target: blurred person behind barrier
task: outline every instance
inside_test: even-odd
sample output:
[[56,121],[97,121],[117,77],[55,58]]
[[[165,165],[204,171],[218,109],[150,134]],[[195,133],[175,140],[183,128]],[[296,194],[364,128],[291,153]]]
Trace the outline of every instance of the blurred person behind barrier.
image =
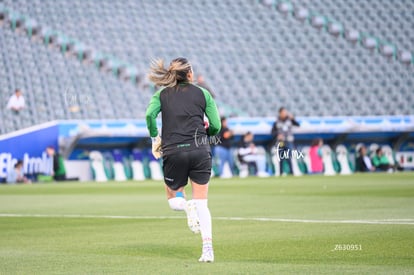
[[53,146],[49,146],[46,148],[46,152],[49,157],[53,158],[53,168],[52,175],[55,181],[77,181],[80,179],[76,177],[72,178],[67,178],[66,175],[66,170],[63,157],[58,153],[56,151]]
[[364,145],[359,148],[358,153],[359,155],[356,160],[356,171],[361,172],[371,172],[376,170],[376,169],[372,164],[371,160],[367,155],[367,150],[365,146]]
[[372,158],[372,163],[373,165],[377,171],[386,171],[391,172],[394,170],[392,166],[389,162],[388,158],[384,155],[381,148],[379,148],[375,151],[375,155]]
[[7,174],[7,178],[6,180],[8,184],[22,183],[26,183],[28,184],[32,182],[28,179],[28,178],[24,176],[23,167],[23,163],[20,159],[14,166],[14,169],[8,172]]
[[322,173],[324,168],[323,165],[322,154],[322,150],[323,140],[320,138],[318,138],[313,140],[310,148],[309,153],[311,164],[311,166],[309,170],[311,173]]
[[231,150],[232,141],[233,137],[233,132],[228,128],[227,124],[227,120],[224,116],[221,119],[221,129],[218,135],[219,140],[220,142],[216,145],[215,150],[216,157],[217,155],[219,159],[219,175],[223,177],[223,169],[226,162],[227,162],[229,166],[232,173],[233,173],[233,169],[234,161],[233,156]]
[[256,164],[258,172],[257,171],[257,176],[262,177],[268,177],[269,175],[266,171],[266,158],[264,154],[260,154],[258,149],[254,143],[253,141],[254,137],[254,136],[251,132],[247,132],[242,138],[242,139],[239,144],[238,155],[240,161],[245,163],[249,163],[252,162]]
[[15,90],[15,94],[10,97],[7,105],[7,109],[9,109],[15,113],[16,114],[17,114],[22,110],[25,108],[25,100],[22,94],[21,90],[17,89]]
[[293,173],[291,159],[291,154],[290,154],[295,147],[294,143],[293,126],[301,126],[295,119],[293,115],[289,113],[285,107],[281,107],[279,110],[278,117],[273,126],[271,131],[272,141],[272,146],[278,148],[276,153],[287,157],[281,158],[279,163],[280,167],[281,175],[285,174],[283,169],[284,163],[287,162],[289,169],[289,173],[291,174]]

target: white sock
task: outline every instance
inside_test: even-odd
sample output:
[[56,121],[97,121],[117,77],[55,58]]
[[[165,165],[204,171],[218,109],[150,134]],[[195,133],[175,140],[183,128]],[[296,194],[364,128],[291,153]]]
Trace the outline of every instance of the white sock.
[[211,215],[208,207],[207,200],[208,199],[193,199],[196,204],[197,212],[199,219],[201,235],[203,242],[203,247],[207,246],[212,247],[212,226]]
[[184,211],[186,206],[186,200],[182,197],[176,197],[168,200],[168,201],[170,208],[176,211]]

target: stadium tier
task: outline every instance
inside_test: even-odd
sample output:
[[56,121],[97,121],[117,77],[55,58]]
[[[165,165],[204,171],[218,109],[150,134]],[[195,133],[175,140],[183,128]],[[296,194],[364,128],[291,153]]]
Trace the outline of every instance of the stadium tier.
[[[151,59],[161,57],[168,60],[177,56],[186,56],[194,63],[195,71],[204,75],[224,113],[251,116],[274,116],[279,106],[285,106],[298,116],[375,115],[411,115],[414,109],[413,86],[413,65],[403,64],[393,57],[388,58],[322,30],[298,19],[292,14],[284,14],[257,1],[99,1],[83,0],[65,1],[43,0],[6,0],[2,7],[11,11],[2,20],[0,31],[0,87],[3,104],[16,87],[23,90],[28,107],[18,120],[3,108],[0,112],[2,133],[54,119],[97,119],[138,118],[143,116],[145,107],[153,91],[145,85],[144,77]],[[413,50],[411,31],[414,19],[404,14],[412,5],[408,0],[391,1],[370,1],[366,3],[333,1],[292,1],[296,6],[301,5],[315,14],[322,14],[356,30],[383,39],[400,49]],[[41,26],[41,33],[67,46],[66,41],[76,41],[76,46],[86,45],[96,55],[103,53],[111,58],[107,65],[116,67],[119,60],[134,65],[143,84],[138,85],[120,80],[112,75],[102,73],[91,65],[85,65],[12,30],[19,27],[18,16],[28,25]],[[170,17],[170,13],[182,15]]]
[[314,13],[319,14],[343,23],[346,26],[352,29],[360,31],[388,42],[400,49],[410,51],[414,50],[414,34],[412,30],[414,27],[414,19],[411,15],[414,8],[414,3],[409,0],[388,1],[386,0],[367,0],[363,1],[353,0],[349,1],[333,0],[291,0],[295,5],[299,5]]
[[[2,64],[0,68],[1,73],[0,85],[3,107],[0,112],[2,122],[2,133],[8,132],[55,119],[106,118],[118,118],[141,117],[145,112],[145,105],[151,96],[150,92],[142,93],[137,91],[137,87],[130,83],[119,80],[112,76],[101,73],[94,67],[85,65],[72,58],[68,58],[56,51],[50,49],[39,43],[34,42],[23,36],[14,33],[6,28],[0,28],[1,60]],[[16,88],[22,89],[27,108],[17,116],[5,108],[8,99]]]

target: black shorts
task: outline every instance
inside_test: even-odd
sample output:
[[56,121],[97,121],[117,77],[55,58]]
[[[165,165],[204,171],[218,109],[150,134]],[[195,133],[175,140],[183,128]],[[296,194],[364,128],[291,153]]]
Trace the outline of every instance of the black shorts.
[[212,164],[212,160],[211,153],[206,150],[190,150],[192,151],[176,152],[163,157],[163,168],[165,184],[173,190],[177,190],[181,187],[186,186],[189,178],[193,181],[199,184],[207,184],[210,180]]

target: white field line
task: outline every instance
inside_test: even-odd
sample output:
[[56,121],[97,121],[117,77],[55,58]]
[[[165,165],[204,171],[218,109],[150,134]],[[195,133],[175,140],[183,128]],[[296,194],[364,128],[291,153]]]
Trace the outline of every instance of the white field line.
[[[333,224],[370,224],[393,225],[414,225],[414,219],[390,219],[368,220],[331,220],[309,219],[293,219],[283,218],[239,217],[212,217],[216,220],[239,221],[247,221],[270,222],[306,223]],[[103,219],[139,219],[143,220],[158,219],[158,220],[165,219],[185,219],[185,216],[135,216],[113,215],[93,215],[71,214],[30,214],[8,213],[0,213],[0,217],[18,217],[51,218],[80,218]]]

